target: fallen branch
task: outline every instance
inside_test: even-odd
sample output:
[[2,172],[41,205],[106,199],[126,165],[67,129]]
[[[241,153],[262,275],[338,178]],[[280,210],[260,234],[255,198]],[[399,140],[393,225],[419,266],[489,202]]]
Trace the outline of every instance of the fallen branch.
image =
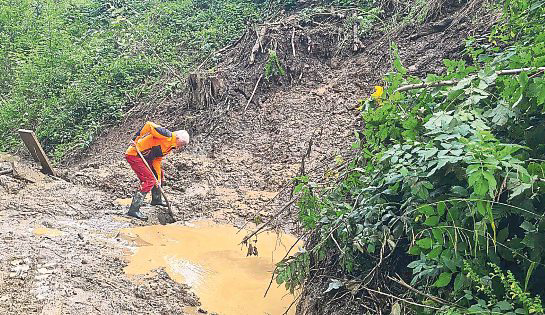
[[293,28],[292,32],[291,41],[292,51],[293,57],[296,57],[296,53],[294,40],[295,34],[295,28]]
[[274,220],[283,212],[291,206],[298,198],[299,197],[294,197],[283,207],[278,211],[266,222],[260,227],[249,235],[244,237],[242,241],[238,245],[246,244],[249,239],[255,235],[256,235],[267,226]]
[[[283,258],[279,260],[280,262],[284,260],[289,255],[292,250],[301,240],[302,239],[309,234],[310,234],[310,230],[309,232],[305,233],[298,237],[298,238],[291,246],[286,253]],[[265,292],[263,297],[265,298],[269,291],[274,280],[274,276],[276,271],[278,268],[276,265],[275,268],[271,276],[271,278],[267,288]]]
[[396,279],[390,276],[387,276],[390,280],[395,282],[416,293],[426,297],[440,304],[449,305],[459,307],[455,304],[450,302],[423,292],[415,288],[414,288],[408,284],[400,278]]
[[253,98],[255,94],[259,84],[263,76],[263,74],[261,74],[257,81],[252,93],[244,109],[244,111],[246,111]]
[[[453,85],[457,84],[460,80],[448,80],[444,81],[430,83],[411,84],[399,87],[395,92],[400,92],[415,89],[421,88],[436,87]],[[529,71],[541,71],[539,72],[545,71],[545,67],[541,67],[537,68],[526,68],[512,69],[502,70],[496,71],[496,75],[509,75],[518,74],[522,72]],[[469,77],[476,77],[473,75]]]
[[[296,177],[297,178],[298,178],[305,175],[305,158],[310,157],[311,149],[312,151],[313,140],[315,137],[315,131],[313,131],[312,135],[310,138],[308,142],[307,149],[305,153],[302,157],[300,167],[298,173]],[[290,193],[290,197],[293,197],[293,195],[295,188],[300,182],[298,179],[296,179],[293,184],[293,187]]]
[[375,290],[367,287],[363,287],[363,289],[367,290],[368,292],[372,292],[377,294],[382,295],[399,300],[399,301],[413,305],[425,308],[428,308],[436,310],[441,310],[441,308],[435,307],[430,305],[426,305],[410,301],[406,299],[387,293]]
[[4,170],[0,171],[0,175],[5,175],[13,172],[13,169],[6,169],[8,170]]

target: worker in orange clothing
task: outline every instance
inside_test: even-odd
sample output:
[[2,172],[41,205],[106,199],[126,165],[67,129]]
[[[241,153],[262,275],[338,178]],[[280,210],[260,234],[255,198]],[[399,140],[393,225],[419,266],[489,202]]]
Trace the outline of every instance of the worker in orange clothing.
[[[173,132],[157,124],[148,121],[134,136],[131,144],[125,153],[125,157],[128,162],[140,181],[140,188],[133,196],[128,215],[143,220],[147,220],[147,217],[140,212],[140,208],[147,193],[151,191],[152,195],[151,205],[164,205],[162,201],[160,190],[158,184],[164,183],[164,176],[161,167],[162,158],[175,149],[180,149],[189,144],[189,136],[186,130],[180,130]],[[142,154],[150,167],[153,169],[153,175],[148,168],[137,152],[135,145]],[[155,178],[162,182],[156,183]]]

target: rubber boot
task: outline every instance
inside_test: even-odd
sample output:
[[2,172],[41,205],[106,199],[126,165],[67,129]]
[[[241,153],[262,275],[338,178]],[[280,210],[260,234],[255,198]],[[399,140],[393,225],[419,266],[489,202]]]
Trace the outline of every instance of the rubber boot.
[[162,200],[162,196],[160,190],[157,186],[154,186],[151,191],[152,196],[151,205],[157,205],[166,207],[168,206],[165,201],[164,203]]
[[137,191],[133,196],[131,204],[128,212],[127,215],[143,220],[147,220],[148,219],[144,214],[140,212],[140,207],[142,206],[145,196],[148,193],[143,193],[139,191]]

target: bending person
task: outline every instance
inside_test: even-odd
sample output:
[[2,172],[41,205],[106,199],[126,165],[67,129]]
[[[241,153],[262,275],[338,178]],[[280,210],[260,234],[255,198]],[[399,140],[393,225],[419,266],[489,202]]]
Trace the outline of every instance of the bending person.
[[[164,176],[161,167],[162,158],[175,149],[181,149],[189,144],[189,136],[186,130],[180,130],[173,132],[152,122],[147,122],[134,136],[130,146],[125,153],[125,157],[128,162],[140,181],[140,188],[133,196],[128,215],[143,220],[147,220],[147,217],[140,212],[140,208],[147,193],[152,191],[152,205],[164,205],[161,196],[160,190],[156,183],[155,178],[161,181],[161,186],[164,181]],[[148,168],[137,152],[136,147],[141,153],[153,171],[153,175]]]

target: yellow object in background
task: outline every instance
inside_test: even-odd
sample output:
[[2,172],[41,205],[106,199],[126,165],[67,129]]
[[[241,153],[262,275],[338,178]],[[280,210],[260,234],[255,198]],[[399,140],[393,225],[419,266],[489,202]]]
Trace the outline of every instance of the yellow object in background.
[[381,86],[375,86],[375,92],[371,94],[372,98],[377,101],[380,106],[381,103],[381,97],[383,93],[383,87]]

